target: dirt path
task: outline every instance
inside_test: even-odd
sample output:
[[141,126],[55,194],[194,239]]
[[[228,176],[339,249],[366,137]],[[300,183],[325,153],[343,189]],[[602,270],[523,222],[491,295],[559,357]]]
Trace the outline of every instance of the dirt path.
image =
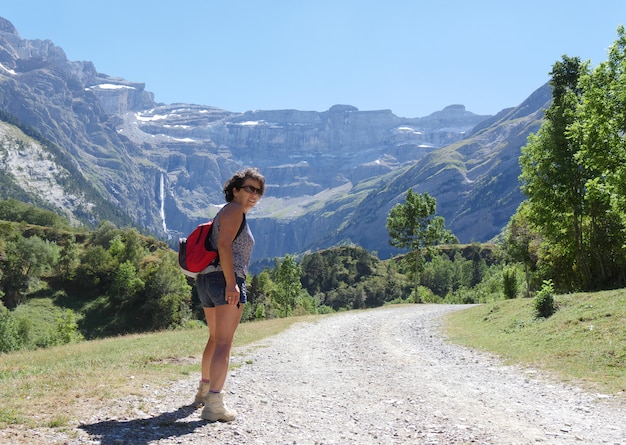
[[626,407],[623,402],[552,382],[538,373],[502,365],[497,358],[446,343],[438,333],[441,315],[463,307],[439,305],[413,305],[339,314],[313,323],[300,324],[275,337],[236,351],[232,361],[241,365],[228,377],[226,401],[240,413],[235,422],[210,424],[199,419],[200,411],[187,406],[193,396],[198,375],[169,387],[156,389],[150,398],[129,397],[93,413],[72,431],[23,431],[19,438],[21,443],[120,444],[359,444],[495,444],[499,445],[530,444],[626,444]]

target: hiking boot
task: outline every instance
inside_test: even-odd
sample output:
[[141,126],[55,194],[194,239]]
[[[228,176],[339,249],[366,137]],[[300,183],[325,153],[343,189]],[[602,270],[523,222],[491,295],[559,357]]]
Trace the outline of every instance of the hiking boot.
[[235,420],[236,416],[236,412],[226,407],[223,402],[223,393],[212,393],[210,392],[206,398],[204,407],[201,414],[201,418],[207,420],[214,422],[217,421],[229,422]]
[[200,407],[206,404],[206,399],[209,392],[210,383],[201,381],[199,383],[198,390],[195,396],[194,402],[193,403],[196,407]]

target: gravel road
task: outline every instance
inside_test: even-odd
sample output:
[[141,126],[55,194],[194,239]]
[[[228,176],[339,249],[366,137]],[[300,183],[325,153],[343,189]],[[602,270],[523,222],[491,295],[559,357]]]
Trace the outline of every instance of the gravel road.
[[0,431],[0,443],[139,445],[156,444],[312,444],[492,444],[496,445],[535,444],[626,444],[626,403],[616,398],[585,392],[578,388],[560,384],[536,371],[503,365],[498,358],[445,342],[439,330],[442,316],[465,306],[433,305],[407,305],[364,311],[346,312],[311,323],[301,323],[276,336],[234,351],[232,362],[238,364],[227,380],[225,401],[240,414],[232,423],[209,423],[200,419],[200,410],[189,405],[194,396],[199,374],[163,388],[147,388],[147,396],[129,396],[105,406],[93,407],[72,425],[64,430],[34,430],[24,429]]

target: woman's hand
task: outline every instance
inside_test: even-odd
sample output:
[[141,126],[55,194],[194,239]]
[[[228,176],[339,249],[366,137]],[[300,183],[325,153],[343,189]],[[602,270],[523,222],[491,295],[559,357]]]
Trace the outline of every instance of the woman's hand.
[[234,286],[231,286],[227,285],[226,288],[225,295],[226,301],[229,305],[233,306],[237,306],[239,304],[240,298],[240,290],[238,285],[234,283]]

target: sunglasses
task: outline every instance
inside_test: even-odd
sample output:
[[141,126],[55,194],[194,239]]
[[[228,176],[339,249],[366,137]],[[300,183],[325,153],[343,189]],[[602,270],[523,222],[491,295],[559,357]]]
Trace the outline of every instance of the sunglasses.
[[261,189],[259,188],[255,188],[254,186],[250,185],[243,185],[243,186],[239,188],[242,189],[249,193],[253,194],[257,194],[258,196],[262,196],[263,193]]

